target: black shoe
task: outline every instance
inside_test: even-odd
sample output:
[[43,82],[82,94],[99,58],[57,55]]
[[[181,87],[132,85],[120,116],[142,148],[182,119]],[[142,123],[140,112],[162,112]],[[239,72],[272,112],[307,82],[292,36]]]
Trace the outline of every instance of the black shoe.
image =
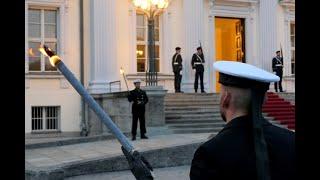
[[133,136],[132,139],[132,141],[136,140],[136,136]]
[[195,93],[197,93],[197,90],[195,90]]
[[201,93],[207,93],[205,91],[201,91]]
[[144,135],[141,135],[141,139],[148,139],[148,137]]

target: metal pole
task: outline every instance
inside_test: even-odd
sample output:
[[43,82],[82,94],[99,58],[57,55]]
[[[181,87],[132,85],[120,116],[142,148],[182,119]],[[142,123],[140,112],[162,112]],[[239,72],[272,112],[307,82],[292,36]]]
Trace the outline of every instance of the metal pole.
[[121,144],[128,152],[132,152],[134,149],[133,145],[132,145],[126,137],[114,123],[108,115],[85,89],[72,73],[65,65],[62,61],[57,62],[55,65],[59,70],[65,77],[69,82],[83,98],[84,100],[102,121],[110,130],[112,133],[118,140]]
[[151,15],[148,20],[148,48],[149,70],[150,73],[149,78],[149,85],[153,85],[154,78],[155,66],[155,50],[154,33],[154,17]]

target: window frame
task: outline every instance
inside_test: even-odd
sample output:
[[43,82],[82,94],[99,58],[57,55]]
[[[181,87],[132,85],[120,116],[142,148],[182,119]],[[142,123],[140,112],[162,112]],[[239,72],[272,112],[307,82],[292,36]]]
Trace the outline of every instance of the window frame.
[[[67,39],[65,39],[65,21],[67,21],[66,16],[68,14],[69,2],[68,2],[61,0],[53,0],[49,2],[35,0],[25,1],[25,76],[27,79],[30,78],[36,79],[39,78],[63,78],[63,76],[59,70],[53,71],[29,71],[29,57],[28,53],[29,47],[29,36],[28,27],[29,29],[28,23],[29,23],[28,19],[29,13],[28,14],[29,9],[41,9],[56,10],[57,19],[56,23],[56,37],[57,41],[56,45],[57,47],[56,51],[63,60],[65,51],[64,49]],[[67,62],[67,59],[64,61]]]
[[[291,75],[295,75],[295,35],[296,35],[295,32],[295,23],[296,22],[292,21],[289,23],[290,31],[289,29],[290,43],[290,68],[291,66],[290,70],[291,69],[290,73]],[[294,31],[293,31],[294,33],[292,34],[292,24],[294,27]],[[293,36],[294,38],[294,42],[293,44],[291,40]],[[294,44],[294,46],[291,45]],[[293,58],[294,56],[294,60]],[[293,66],[294,68],[292,68]]]
[[[52,132],[60,132],[61,130],[61,106],[31,106],[31,133],[35,133]],[[54,117],[46,117],[48,108],[56,108],[56,114],[57,116],[55,117],[57,122],[57,126],[56,129],[47,129],[47,119],[52,118]],[[33,120],[36,119],[40,120],[42,125],[42,129],[33,129]],[[42,117],[41,118],[37,117],[33,117],[33,108],[41,108],[41,113]]]
[[[143,15],[145,24],[143,25],[145,26],[138,26],[137,20],[136,23],[136,29],[135,40],[136,38],[135,52],[138,50],[138,48],[137,50],[138,45],[144,45],[145,47],[144,52],[145,50],[145,61],[144,65],[145,67],[145,71],[138,71],[138,59],[142,59],[144,58],[139,58],[137,57],[137,53],[135,53],[136,65],[137,65],[136,72],[138,73],[142,73],[147,71],[148,69],[148,56],[149,58],[148,51],[148,20],[147,15],[146,15],[142,12],[137,11],[136,14],[136,20],[138,15]],[[154,29],[155,30],[157,29],[159,33],[158,34],[158,41],[155,40],[155,49],[157,45],[159,48],[159,56],[155,58],[156,59],[154,60],[159,62],[158,72],[160,72],[161,68],[160,58],[161,50],[160,42],[161,38],[160,39],[161,20],[161,16],[159,15],[155,16],[158,18],[158,27],[155,26]],[[137,38],[138,33],[137,30],[139,28],[143,28],[144,30],[144,41],[139,41]],[[156,26],[156,23],[155,24]]]

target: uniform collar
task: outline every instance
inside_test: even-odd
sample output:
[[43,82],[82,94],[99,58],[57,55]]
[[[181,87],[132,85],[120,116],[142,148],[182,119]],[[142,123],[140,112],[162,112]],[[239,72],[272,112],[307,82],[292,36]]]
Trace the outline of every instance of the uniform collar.
[[[233,128],[246,127],[244,126],[248,127],[252,127],[252,119],[250,115],[243,115],[245,116],[241,116],[233,119],[228,123],[225,126],[220,132],[225,131],[227,129]],[[262,118],[261,121],[262,121],[262,125],[264,125],[271,124],[264,118]]]

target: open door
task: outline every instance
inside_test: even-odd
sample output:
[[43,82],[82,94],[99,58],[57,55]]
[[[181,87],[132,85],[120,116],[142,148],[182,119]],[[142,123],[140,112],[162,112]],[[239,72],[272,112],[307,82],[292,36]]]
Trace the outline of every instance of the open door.
[[[244,33],[245,35],[244,28],[244,19],[240,18],[232,18],[220,17],[216,17],[215,20],[215,37],[216,43],[215,41],[216,53],[216,61],[222,60],[231,61],[245,62],[245,43],[244,38],[245,40]],[[218,82],[219,77],[219,73],[216,73],[216,92],[220,92],[220,85]]]

